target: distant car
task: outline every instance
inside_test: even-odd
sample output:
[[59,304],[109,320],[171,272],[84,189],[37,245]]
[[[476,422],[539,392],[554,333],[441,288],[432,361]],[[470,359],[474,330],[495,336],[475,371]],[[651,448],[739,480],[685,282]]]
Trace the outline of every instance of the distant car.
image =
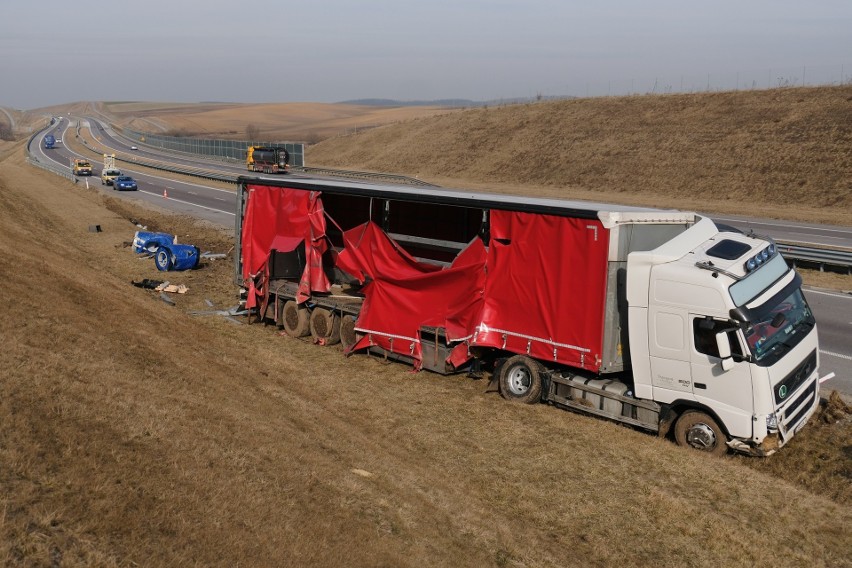
[[113,185],[114,180],[118,177],[122,175],[120,170],[114,169],[104,169],[101,175],[102,185]]
[[132,177],[128,176],[119,176],[114,179],[113,184],[113,189],[122,191],[125,190],[139,190],[136,181]]
[[138,149],[138,147],[136,146],[131,146],[130,150],[131,149],[133,151],[137,151]]

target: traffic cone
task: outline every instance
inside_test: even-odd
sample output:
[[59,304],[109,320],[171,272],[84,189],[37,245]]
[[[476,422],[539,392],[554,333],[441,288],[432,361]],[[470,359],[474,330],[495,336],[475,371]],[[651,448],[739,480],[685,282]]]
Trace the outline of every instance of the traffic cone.
[[167,190],[165,189],[164,188],[163,196],[166,200],[168,197]]

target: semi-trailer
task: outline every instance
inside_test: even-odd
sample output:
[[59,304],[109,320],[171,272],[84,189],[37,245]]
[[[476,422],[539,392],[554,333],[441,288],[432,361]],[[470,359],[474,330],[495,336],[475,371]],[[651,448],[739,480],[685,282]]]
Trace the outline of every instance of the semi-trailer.
[[286,173],[289,168],[289,153],[285,148],[279,147],[257,147],[251,146],[247,149],[246,158],[246,166],[249,171],[269,174]]
[[311,338],[321,346],[342,342],[346,354],[369,351],[438,373],[489,373],[505,399],[529,403],[541,402],[606,418],[675,439],[679,444],[719,455],[731,451],[768,456],[788,442],[806,423],[819,405],[819,354],[816,322],[801,289],[801,277],[788,266],[771,239],[718,228],[710,218],[691,212],[392,185],[318,180],[285,181],[240,177],[237,199],[235,281],[246,289],[246,307],[259,319],[272,319],[290,335]]

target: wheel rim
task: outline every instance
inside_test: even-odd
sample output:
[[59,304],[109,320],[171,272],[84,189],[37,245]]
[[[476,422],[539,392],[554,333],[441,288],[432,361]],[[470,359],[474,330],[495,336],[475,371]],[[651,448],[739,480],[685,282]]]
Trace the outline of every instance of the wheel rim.
[[168,270],[170,263],[169,253],[162,249],[157,252],[156,262],[158,266],[161,270]]
[[717,446],[717,439],[715,433],[711,427],[704,423],[697,423],[688,430],[686,438],[689,445],[697,449],[705,451],[711,451]]
[[531,375],[528,369],[522,366],[518,365],[509,370],[507,374],[509,391],[514,395],[519,396],[525,395],[529,391],[531,384]]

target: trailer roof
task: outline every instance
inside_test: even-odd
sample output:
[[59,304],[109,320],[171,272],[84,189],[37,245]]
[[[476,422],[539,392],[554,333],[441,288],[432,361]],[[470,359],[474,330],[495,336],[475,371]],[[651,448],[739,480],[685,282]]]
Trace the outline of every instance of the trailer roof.
[[693,223],[697,215],[691,212],[582,201],[531,197],[507,194],[494,194],[439,187],[420,187],[395,184],[381,184],[358,181],[299,178],[276,179],[240,176],[237,181],[241,184],[254,184],[379,198],[427,203],[436,203],[454,206],[529,212],[580,218],[599,219],[607,227],[622,223]]

